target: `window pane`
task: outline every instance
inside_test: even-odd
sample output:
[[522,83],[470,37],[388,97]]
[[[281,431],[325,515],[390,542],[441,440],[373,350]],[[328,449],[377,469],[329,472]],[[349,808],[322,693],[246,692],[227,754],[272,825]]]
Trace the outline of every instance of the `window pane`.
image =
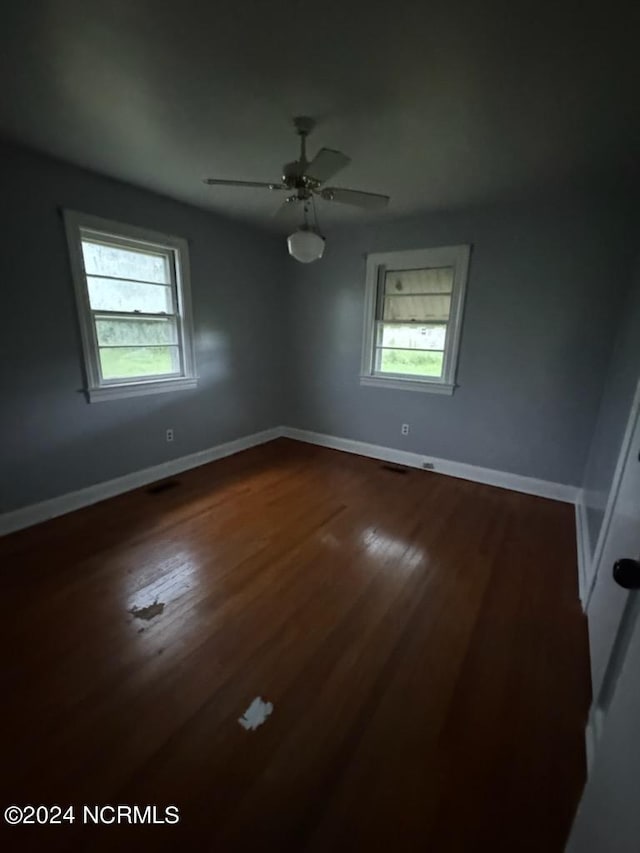
[[133,347],[103,348],[99,349],[102,375],[104,379],[111,379],[171,375],[180,374],[180,367],[179,348],[175,346],[162,346],[158,347]]
[[145,313],[174,313],[172,294],[172,288],[150,284],[135,283],[128,281],[95,278],[87,277],[87,283],[91,309],[96,310],[129,312],[138,311]]
[[429,268],[413,270],[387,270],[385,274],[385,285],[384,289],[386,295],[411,294],[451,294],[453,287],[453,267],[444,267],[440,268]]
[[384,297],[383,320],[390,321],[424,322],[431,321],[442,321],[446,322],[449,318],[451,295],[393,295]]
[[82,247],[85,269],[87,274],[160,283],[170,283],[169,259],[166,255],[152,252],[132,250],[82,239]]
[[443,352],[421,352],[417,350],[398,350],[380,349],[377,353],[378,366],[377,372],[424,376],[429,377],[442,377]]
[[171,318],[153,319],[124,319],[110,317],[108,318],[96,318],[96,328],[99,346],[147,345],[172,344],[178,344],[177,327],[176,320]]
[[378,345],[384,347],[411,348],[433,350],[445,350],[446,325],[423,325],[413,324],[409,325],[387,324],[380,324],[378,332]]

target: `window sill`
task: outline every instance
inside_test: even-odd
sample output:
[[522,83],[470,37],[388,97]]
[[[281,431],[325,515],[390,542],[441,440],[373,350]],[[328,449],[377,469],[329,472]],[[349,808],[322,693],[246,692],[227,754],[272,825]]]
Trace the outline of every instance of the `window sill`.
[[387,388],[398,390],[406,390],[448,395],[453,395],[456,385],[448,383],[406,379],[397,377],[388,377],[368,375],[360,376],[360,384],[367,386]]
[[197,387],[197,379],[181,377],[177,379],[161,380],[104,386],[99,388],[86,389],[86,394],[89,402],[100,402],[115,399],[129,398],[154,394],[193,389]]

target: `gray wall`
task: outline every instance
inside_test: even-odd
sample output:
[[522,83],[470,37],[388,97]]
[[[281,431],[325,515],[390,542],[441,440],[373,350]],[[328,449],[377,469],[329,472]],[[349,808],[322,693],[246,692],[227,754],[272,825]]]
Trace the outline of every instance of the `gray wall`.
[[583,484],[589,542],[592,556],[596,546],[622,440],[625,430],[636,386],[640,377],[640,262],[636,268],[623,309],[620,327],[610,365],[586,467]]
[[[3,309],[0,342],[0,378],[2,409],[0,421],[0,511],[6,511],[199,450],[280,423],[284,354],[276,331],[281,320],[286,250],[282,239],[15,147],[0,147],[0,180],[3,214],[0,288]],[[184,237],[189,240],[199,382],[197,390],[88,404],[83,393],[80,341],[60,206]],[[165,443],[165,428],[175,429],[175,443]]]
[[[620,202],[580,197],[427,216],[393,223],[343,228],[330,233],[324,261],[305,267],[287,258],[284,239],[8,145],[0,148],[0,174],[4,191],[0,289],[3,297],[3,332],[0,338],[0,512],[17,508],[282,423],[563,483],[580,484],[629,278],[636,225]],[[90,404],[84,398],[79,334],[62,221],[59,212],[63,206],[188,238],[190,245],[199,385],[198,390]],[[460,354],[457,391],[450,397],[359,386],[365,252],[462,243],[474,244]],[[627,324],[618,339],[585,480],[593,534],[607,491],[629,399],[640,313],[637,297],[626,309]],[[175,444],[164,442],[167,427],[175,429]],[[399,436],[402,421],[412,425],[409,437]]]
[[[286,421],[294,426],[567,484],[580,485],[620,310],[631,269],[632,232],[628,213],[618,201],[575,195],[525,205],[472,209],[459,213],[431,215],[390,224],[347,228],[329,234],[325,259],[307,267],[291,263],[292,295],[290,319],[296,394]],[[368,252],[472,242],[473,248],[456,388],[453,397],[360,386],[359,377],[363,321],[364,255]],[[410,435],[403,439],[399,425],[410,423]]]

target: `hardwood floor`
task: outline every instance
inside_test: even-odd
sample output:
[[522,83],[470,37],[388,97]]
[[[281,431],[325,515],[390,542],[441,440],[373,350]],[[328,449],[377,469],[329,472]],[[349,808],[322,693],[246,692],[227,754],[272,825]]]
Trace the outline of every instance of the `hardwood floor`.
[[[590,697],[586,629],[577,596],[574,514],[572,506],[416,470],[398,474],[378,462],[282,439],[180,475],[176,486],[153,494],[138,490],[0,540],[3,592],[2,804],[75,804],[74,825],[4,827],[10,850],[188,850],[371,851],[562,851],[585,775],[584,726]],[[81,805],[118,805],[178,806],[179,824],[83,826]],[[257,731],[246,732],[237,721],[256,695],[274,703],[273,713]],[[129,611],[158,602],[163,611],[146,622]]]

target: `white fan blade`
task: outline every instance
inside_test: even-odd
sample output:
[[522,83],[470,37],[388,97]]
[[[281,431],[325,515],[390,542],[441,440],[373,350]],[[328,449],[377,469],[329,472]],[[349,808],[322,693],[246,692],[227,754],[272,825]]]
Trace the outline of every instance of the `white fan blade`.
[[363,208],[372,209],[379,209],[387,206],[390,198],[385,195],[354,190],[343,188],[335,188],[329,187],[321,190],[320,194],[323,199],[340,203],[349,204]]
[[252,188],[267,188],[273,190],[287,189],[284,184],[278,183],[256,182],[208,178],[204,178],[203,182],[208,185],[232,186]]
[[316,155],[312,162],[306,167],[305,174],[310,177],[321,183],[327,180],[350,163],[352,159],[341,152],[323,147]]

